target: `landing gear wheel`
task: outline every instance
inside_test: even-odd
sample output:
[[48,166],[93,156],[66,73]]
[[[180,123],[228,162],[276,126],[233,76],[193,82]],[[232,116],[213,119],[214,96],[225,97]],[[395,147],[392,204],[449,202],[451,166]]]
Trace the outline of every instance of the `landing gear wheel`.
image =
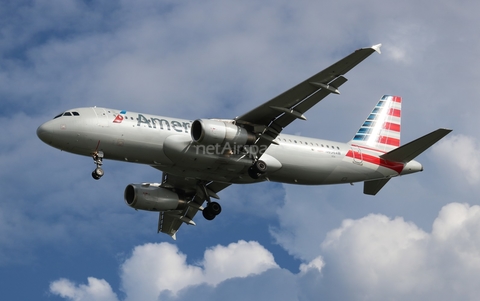
[[257,171],[258,173],[262,174],[266,172],[267,170],[267,165],[264,161],[260,160],[259,160],[255,162],[253,166]]
[[220,214],[222,209],[221,208],[220,204],[216,202],[210,202],[204,209],[202,212],[203,215],[205,219],[209,220],[213,220],[218,214]]
[[216,215],[220,214],[222,209],[219,203],[216,202],[212,202],[207,206],[211,212],[215,215]]
[[93,179],[98,180],[100,179],[100,177],[96,175],[95,171],[92,171],[92,175],[91,173]]
[[92,172],[92,176],[95,180],[99,180],[104,174],[104,172],[102,168],[98,167]]
[[94,172],[98,177],[102,177],[104,174],[104,172],[102,168],[99,167],[95,169]]
[[260,175],[254,168],[253,166],[249,168],[248,171],[249,176],[253,179],[258,179]]
[[260,160],[259,160],[255,162],[254,163],[248,170],[248,173],[251,178],[256,179],[257,179],[263,174],[267,171],[267,165],[264,161]]
[[203,215],[206,220],[213,220],[216,216],[210,209],[208,205],[207,208],[206,206],[202,212]]

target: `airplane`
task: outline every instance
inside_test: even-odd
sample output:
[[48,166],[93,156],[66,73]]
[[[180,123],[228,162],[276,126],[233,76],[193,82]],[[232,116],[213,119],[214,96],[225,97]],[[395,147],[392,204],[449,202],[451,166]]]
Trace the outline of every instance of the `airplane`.
[[193,218],[200,210],[206,220],[213,220],[221,211],[221,205],[211,199],[219,199],[218,193],[232,184],[248,184],[266,181],[305,185],[319,185],[364,182],[364,194],[375,195],[393,177],[415,173],[423,170],[422,165],[413,159],[452,131],[440,128],[400,147],[401,117],[401,96],[383,95],[352,139],[347,143],[283,134],[281,130],[297,119],[306,120],[305,113],[329,94],[340,94],[338,88],[348,80],[343,76],[375,51],[379,53],[381,44],[370,47],[359,49],[330,66],[269,101],[244,114],[231,119],[198,119],[194,121],[100,107],[84,107],[65,111],[38,127],[37,135],[45,143],[66,152],[92,157],[96,166],[91,176],[98,181],[104,174],[103,159],[108,159],[149,165],[163,172],[161,183],[144,183],[127,185],[124,192],[125,203],[134,209],[159,212],[158,232],[166,233],[176,240],[176,233],[182,224],[195,225]]

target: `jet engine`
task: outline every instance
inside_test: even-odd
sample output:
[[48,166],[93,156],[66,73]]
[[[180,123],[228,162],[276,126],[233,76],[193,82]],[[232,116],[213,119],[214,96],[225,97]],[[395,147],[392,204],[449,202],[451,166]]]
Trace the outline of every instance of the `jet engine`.
[[232,120],[199,119],[198,119],[193,122],[191,128],[191,134],[192,140],[203,145],[223,145],[227,143],[239,145],[252,145],[255,141],[256,136],[245,129],[234,124]]
[[136,209],[152,211],[164,211],[169,210],[182,209],[186,202],[181,199],[178,194],[168,189],[161,187],[157,184],[143,183],[145,184],[130,184],[125,188],[124,196],[126,203],[131,207]]

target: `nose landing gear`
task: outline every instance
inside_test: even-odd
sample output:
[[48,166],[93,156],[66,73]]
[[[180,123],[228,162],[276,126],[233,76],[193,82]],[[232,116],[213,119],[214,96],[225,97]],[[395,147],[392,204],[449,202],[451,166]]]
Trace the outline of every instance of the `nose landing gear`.
[[97,167],[95,169],[92,173],[92,177],[96,180],[99,180],[104,174],[104,172],[102,168],[101,167],[103,163],[103,159],[104,155],[102,151],[98,151],[92,154],[92,156],[93,160]]

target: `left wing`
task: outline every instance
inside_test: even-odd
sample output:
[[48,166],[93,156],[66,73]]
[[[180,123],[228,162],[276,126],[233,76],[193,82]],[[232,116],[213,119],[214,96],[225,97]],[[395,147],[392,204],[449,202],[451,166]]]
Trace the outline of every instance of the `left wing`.
[[164,173],[161,187],[172,189],[183,194],[188,201],[183,210],[179,210],[163,211],[159,213],[158,232],[166,233],[176,240],[176,234],[181,225],[184,223],[191,225],[195,225],[193,219],[197,212],[204,209],[202,205],[205,201],[211,197],[218,199],[217,193],[232,184],[227,183],[213,182],[205,182],[179,177]]
[[324,98],[331,93],[339,94],[338,88],[348,80],[343,75],[376,51],[380,53],[381,43],[371,47],[359,49],[325,69],[276,97],[252,110],[247,113],[235,118],[237,124],[250,128],[258,137],[255,143],[258,146],[265,146],[261,149],[265,150],[274,140],[284,128],[296,119],[307,120],[303,114]]

